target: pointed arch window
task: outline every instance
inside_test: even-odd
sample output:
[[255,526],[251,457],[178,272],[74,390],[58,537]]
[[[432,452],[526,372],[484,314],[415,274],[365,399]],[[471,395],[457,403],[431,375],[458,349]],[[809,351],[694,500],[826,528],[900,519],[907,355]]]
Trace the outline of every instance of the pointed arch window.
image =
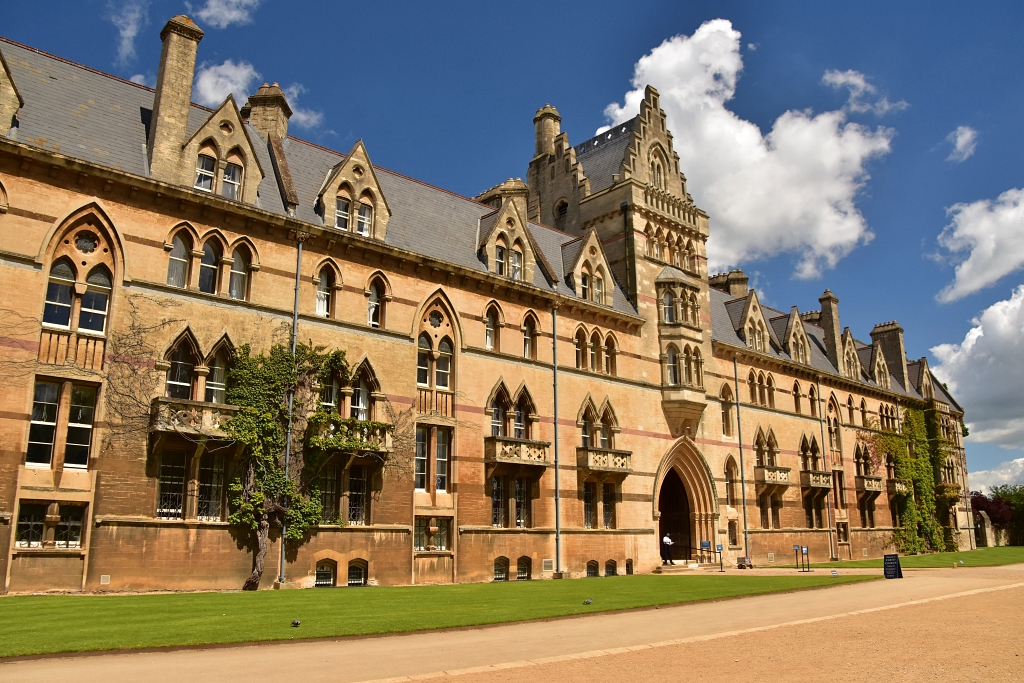
[[495,273],[500,276],[504,276],[506,269],[506,262],[507,256],[505,247],[499,244],[495,248]]
[[183,232],[179,232],[172,237],[171,248],[168,267],[167,284],[174,287],[183,288],[187,287],[192,243],[188,235]]
[[676,349],[672,346],[669,346],[666,356],[667,382],[671,386],[677,386],[679,383],[679,374],[678,357]]
[[337,196],[336,199],[335,222],[335,227],[344,231],[348,231],[349,227],[350,219],[351,202],[347,197]]
[[528,318],[523,325],[523,357],[529,359],[536,359],[536,349],[535,340],[536,332],[533,320]]
[[358,420],[369,420],[369,412],[370,388],[366,378],[365,373],[360,372],[357,380],[353,384],[353,392],[351,400],[351,417]]
[[449,390],[452,370],[453,346],[451,341],[447,336],[440,341],[438,348],[438,354],[435,364],[435,386],[439,389]]
[[586,344],[586,339],[584,331],[582,329],[577,332],[574,340],[575,352],[575,364],[577,369],[583,369],[585,364]]
[[593,281],[593,301],[602,305],[604,304],[604,293],[603,278],[598,275],[595,275]]
[[514,412],[513,427],[513,437],[521,439],[529,439],[529,427],[527,418],[529,414],[530,407],[524,394],[516,404]]
[[604,371],[606,375],[616,376],[616,350],[615,343],[610,334],[605,343],[604,360]]
[[758,404],[758,391],[756,374],[752,368],[747,378],[750,399],[750,403],[756,405]]
[[52,266],[47,287],[46,300],[43,317],[43,322],[49,325],[66,328],[70,326],[76,274],[70,263],[67,259],[61,259]]
[[228,363],[227,354],[221,349],[213,358],[208,365],[209,373],[206,380],[205,397],[206,402],[220,403],[221,404],[226,403],[226,394],[227,372]]
[[860,405],[861,421],[861,425],[865,427],[869,426],[868,425],[868,419],[867,406],[866,402],[863,398]]
[[378,281],[374,281],[369,287],[368,308],[368,325],[373,328],[378,328],[382,327],[383,313],[383,305],[382,288]]
[[232,299],[241,300],[247,300],[248,296],[248,291],[250,267],[249,257],[247,251],[243,249],[236,249],[232,255],[232,262],[229,281],[229,294]]
[[599,447],[602,449],[610,449],[614,448],[613,442],[614,426],[614,419],[610,410],[606,408],[605,412],[602,416],[599,427]]
[[596,331],[592,334],[589,349],[589,369],[594,372],[601,372],[601,351],[602,347],[598,333]]
[[798,415],[802,413],[801,400],[801,391],[799,383],[795,381],[793,389],[794,411]]
[[203,254],[200,265],[199,288],[201,292],[212,294],[216,293],[219,279],[220,261],[220,250],[212,239],[206,242],[203,247]]
[[499,325],[496,311],[491,307],[487,312],[485,320],[485,348],[489,351],[499,351],[498,334]]
[[670,291],[666,291],[663,297],[663,319],[665,323],[675,323],[675,299],[673,295]]
[[234,163],[227,163],[224,168],[223,179],[221,193],[223,197],[233,200],[241,200],[242,166]]
[[523,255],[522,250],[515,245],[511,253],[510,274],[511,279],[517,281],[523,281]]
[[195,368],[197,361],[187,343],[182,341],[173,351],[169,358],[170,366],[167,372],[166,387],[166,397],[171,398],[188,400],[192,399],[195,376]]
[[766,383],[767,407],[775,409],[775,403],[774,396],[775,388],[773,376],[770,373],[767,377]]
[[585,300],[590,299],[590,274],[583,272],[580,277],[580,297]]
[[593,431],[595,429],[596,417],[591,407],[588,407],[584,413],[583,420],[581,426],[581,445],[584,449],[593,447],[594,438]]
[[78,328],[87,331],[101,333],[105,331],[108,314],[109,302],[112,289],[112,284],[109,270],[104,265],[97,265],[88,275],[86,281],[87,288],[81,299],[81,309],[79,317]]
[[214,157],[204,154],[200,154],[197,159],[196,170],[196,176],[193,188],[207,192],[212,192],[214,187],[215,173],[217,163]]
[[847,400],[848,422],[851,426],[855,425],[855,413],[854,402],[851,394]]
[[356,233],[365,237],[369,237],[372,223],[372,207],[365,203],[360,203],[358,208],[357,227]]
[[808,400],[809,406],[810,416],[815,418],[818,416],[818,412],[817,399],[815,390],[813,386],[811,386],[808,391]]
[[333,293],[335,284],[335,280],[332,268],[326,266],[320,270],[317,286],[316,299],[316,315],[327,318],[331,317]]
[[733,401],[732,390],[728,384],[723,384],[720,394],[721,404],[722,430],[722,436],[731,437],[733,429]]
[[687,345],[684,349],[682,378],[684,383],[690,385],[694,384],[693,359],[690,347]]
[[417,384],[421,386],[429,386],[430,370],[430,365],[432,349],[428,334],[425,333],[420,335],[418,340],[417,367]]

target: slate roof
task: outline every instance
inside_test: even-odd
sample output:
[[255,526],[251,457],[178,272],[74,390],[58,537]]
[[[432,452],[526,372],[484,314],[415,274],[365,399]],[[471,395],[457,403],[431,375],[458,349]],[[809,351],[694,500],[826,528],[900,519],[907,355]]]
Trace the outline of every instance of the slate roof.
[[591,193],[599,192],[613,185],[612,174],[619,174],[626,149],[633,139],[632,133],[637,116],[628,121],[617,125],[606,131],[580,144],[575,146],[577,161],[583,166],[584,174],[590,181]]
[[[18,116],[18,126],[7,136],[22,143],[46,149],[89,162],[145,177],[149,176],[146,144],[154,94],[153,90],[1,38],[0,47],[25,103]],[[378,181],[392,211],[385,241],[389,245],[484,273],[487,265],[480,258],[476,242],[479,219],[493,212],[495,208],[375,166]],[[316,198],[330,170],[344,159],[345,155],[290,136],[282,144],[299,200],[295,218],[316,225],[325,225],[324,217],[316,212]],[[527,224],[540,253],[540,258],[558,272],[551,273],[555,283],[549,283],[542,268],[536,268],[533,285],[570,297],[577,296],[564,282],[562,246],[579,238],[543,225]],[[286,212],[266,141],[250,125],[247,130],[265,175],[259,186],[256,204],[264,210],[282,215]],[[638,315],[616,280],[612,284],[611,308],[624,314]],[[186,135],[198,129],[214,110],[192,104]]]

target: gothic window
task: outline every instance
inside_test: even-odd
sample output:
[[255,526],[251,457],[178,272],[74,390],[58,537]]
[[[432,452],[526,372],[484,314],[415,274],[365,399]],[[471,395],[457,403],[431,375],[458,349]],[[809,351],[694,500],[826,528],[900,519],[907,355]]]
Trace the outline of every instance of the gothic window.
[[359,559],[349,561],[348,568],[347,581],[346,586],[351,587],[367,586],[368,577],[368,564],[365,560]]
[[356,232],[365,237],[369,237],[372,223],[372,214],[373,210],[371,206],[365,203],[360,203],[358,207],[357,226]]
[[801,414],[801,390],[798,382],[795,381],[793,389],[794,411],[797,415]]
[[677,352],[674,346],[669,346],[667,351],[666,358],[667,381],[670,386],[675,386],[679,384],[679,374],[678,357]]
[[220,268],[220,262],[221,258],[220,251],[214,240],[210,239],[203,245],[203,254],[200,265],[199,288],[201,292],[212,294],[217,292]]
[[184,288],[188,285],[189,268],[192,243],[187,233],[181,231],[174,235],[171,242],[172,246],[169,257],[167,284],[173,287]]
[[747,379],[750,401],[751,404],[756,405],[759,403],[758,393],[757,378],[755,371],[752,368]]
[[241,300],[247,300],[250,270],[250,262],[247,250],[243,248],[239,248],[234,251],[232,255],[232,262],[229,281],[229,294],[232,299]]
[[207,192],[213,192],[215,177],[215,172],[217,163],[214,157],[204,154],[200,154],[197,159],[196,172],[196,176],[193,188]]
[[349,227],[351,203],[350,199],[339,195],[336,198],[335,221],[335,227],[344,231],[348,231]]
[[616,376],[616,346],[613,338],[609,335],[606,339],[605,343],[604,358],[604,371],[606,375]]
[[523,279],[523,253],[522,248],[518,243],[513,246],[511,254],[510,273],[509,272],[511,280],[522,281]]
[[46,302],[43,317],[43,322],[48,325],[66,328],[70,327],[76,275],[71,264],[68,259],[59,259],[51,268],[46,294]]
[[604,281],[602,277],[595,275],[593,281],[593,298],[594,302],[603,305],[604,303],[604,287],[603,285]]
[[370,419],[370,387],[367,380],[365,371],[359,373],[352,386],[353,392],[351,399],[350,417],[359,420],[366,420]]
[[594,372],[601,372],[601,351],[602,347],[598,333],[596,331],[592,334],[589,349],[590,353],[589,362],[589,369]]
[[327,318],[331,317],[333,295],[335,284],[333,268],[326,266],[321,269],[318,279],[316,295],[316,315]]
[[581,425],[581,446],[584,448],[591,448],[596,447],[596,440],[594,430],[597,429],[597,420],[592,408],[588,406],[584,413]]
[[453,346],[451,341],[448,337],[444,337],[440,342],[438,346],[438,356],[435,362],[435,387],[439,389],[449,390],[452,370]]
[[599,443],[599,447],[603,449],[614,449],[614,418],[609,408],[606,408],[599,425],[596,425],[600,431],[598,435]]
[[523,357],[529,359],[536,359],[536,330],[532,318],[527,318],[523,326]]
[[493,307],[488,309],[485,320],[485,348],[489,351],[500,351],[499,338],[499,329],[500,329],[497,312]]
[[197,361],[188,343],[183,339],[171,353],[169,357],[170,366],[167,372],[166,387],[166,396],[170,398],[190,400],[193,394],[193,386],[195,382],[195,368]]
[[414,467],[414,488],[417,490],[426,490],[427,462],[429,435],[429,428],[422,426],[416,426],[416,437]]
[[56,435],[60,388],[60,384],[45,382],[36,382],[34,389],[34,395],[26,459],[26,463],[32,465],[49,465],[52,458],[52,453]]
[[663,319],[665,323],[675,323],[675,299],[672,293],[668,291],[666,291],[663,297]]
[[736,507],[739,500],[737,489],[737,482],[738,476],[737,467],[734,459],[730,457],[727,462],[724,472],[725,476],[725,483],[726,505],[732,507]]
[[580,297],[585,300],[590,299],[590,274],[583,272],[580,277]]
[[383,327],[385,303],[383,293],[384,289],[379,279],[373,281],[370,285],[369,289],[368,304],[368,325],[373,328],[379,328]]
[[504,276],[506,269],[506,248],[500,244],[495,247],[495,273],[500,276]]
[[205,393],[205,401],[222,404],[226,402],[226,382],[228,361],[226,352],[221,348],[208,364],[209,374],[207,375]]
[[234,200],[241,200],[242,166],[234,163],[227,163],[224,168],[223,181],[222,183],[221,194],[226,198]]
[[494,567],[493,578],[494,581],[508,581],[509,565],[508,559],[504,557],[500,557],[495,559],[493,567]]
[[854,403],[852,395],[850,395],[847,402],[848,424],[852,426],[855,425],[855,412]]
[[811,417],[817,418],[818,414],[818,410],[816,393],[814,388],[812,384],[808,391],[808,397],[809,409]]
[[112,285],[109,269],[102,265],[97,265],[88,275],[86,281],[86,290],[81,299],[81,308],[78,325],[79,330],[101,333],[105,331]]
[[575,365],[577,369],[582,369],[585,367],[586,345],[586,337],[584,331],[582,329],[578,330],[574,340],[575,352]]
[[774,380],[771,374],[768,374],[766,382],[767,406],[774,409],[775,405],[774,395],[775,389]]
[[528,420],[528,416],[530,412],[530,407],[527,398],[523,395],[516,404],[514,411],[513,428],[513,438],[526,439],[530,438],[530,426]]
[[506,414],[505,400],[500,394],[492,401],[491,408],[491,435],[495,437],[502,437],[506,436],[505,430]]
[[682,369],[682,380],[684,384],[691,385],[694,383],[693,370],[693,361],[690,347],[687,345],[684,349]]
[[732,390],[728,384],[723,384],[720,394],[722,426],[722,435],[731,438],[733,429],[733,401]]
[[435,490],[439,492],[447,492],[448,482],[449,465],[451,453],[451,431],[440,428],[436,430],[435,443],[436,458],[435,459]]
[[767,400],[765,378],[763,373],[758,373],[758,403],[763,406],[767,406]]
[[225,493],[225,475],[224,456],[207,452],[200,457],[197,505],[197,516],[200,521],[221,521],[226,508]]
[[518,559],[517,564],[517,575],[516,579],[520,581],[531,580],[532,576],[532,562],[531,558],[527,556],[523,556]]

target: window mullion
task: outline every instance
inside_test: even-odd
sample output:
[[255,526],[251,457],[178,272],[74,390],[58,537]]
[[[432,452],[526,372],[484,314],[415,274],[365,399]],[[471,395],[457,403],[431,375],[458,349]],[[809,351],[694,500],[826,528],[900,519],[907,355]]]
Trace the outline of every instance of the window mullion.
[[63,469],[66,443],[68,420],[71,399],[72,385],[71,381],[64,381],[61,386],[61,391],[58,404],[57,423],[54,439],[53,456],[51,462],[51,466],[54,470]]

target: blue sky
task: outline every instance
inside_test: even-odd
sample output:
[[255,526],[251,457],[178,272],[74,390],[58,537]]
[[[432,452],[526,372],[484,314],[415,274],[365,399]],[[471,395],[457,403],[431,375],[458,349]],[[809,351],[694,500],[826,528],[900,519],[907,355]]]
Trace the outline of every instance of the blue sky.
[[590,137],[616,113],[628,119],[634,76],[656,80],[679,146],[692,194],[709,211],[717,265],[744,267],[770,305],[813,309],[826,285],[839,297],[842,322],[865,341],[873,324],[896,319],[904,326],[909,357],[924,357],[957,392],[972,426],[967,460],[979,483],[1024,482],[1024,364],[1020,359],[1024,317],[1024,276],[1024,154],[1022,50],[1023,4],[850,2],[846,3],[518,3],[514,13],[474,3],[326,3],[245,0],[36,2],[6,5],[2,35],[92,67],[152,84],[159,64],[159,31],[170,16],[187,11],[207,33],[200,46],[196,100],[252,91],[266,80],[292,88],[292,134],[344,152],[362,137],[374,163],[469,196],[510,177],[524,176],[533,148],[532,115],[544,103],[556,105],[573,144]]

